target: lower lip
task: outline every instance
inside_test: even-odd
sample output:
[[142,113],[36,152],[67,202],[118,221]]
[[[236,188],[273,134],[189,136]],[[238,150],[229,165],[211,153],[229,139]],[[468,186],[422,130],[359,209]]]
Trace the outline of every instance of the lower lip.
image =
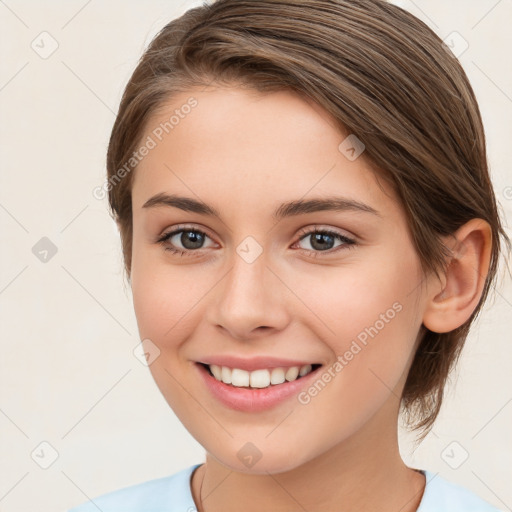
[[240,388],[226,384],[214,378],[202,364],[196,363],[201,376],[212,395],[225,405],[235,410],[247,412],[257,412],[267,410],[272,408],[283,402],[291,397],[296,395],[316,377],[318,372],[323,367],[319,367],[305,376],[293,381],[277,385],[272,385],[266,388]]

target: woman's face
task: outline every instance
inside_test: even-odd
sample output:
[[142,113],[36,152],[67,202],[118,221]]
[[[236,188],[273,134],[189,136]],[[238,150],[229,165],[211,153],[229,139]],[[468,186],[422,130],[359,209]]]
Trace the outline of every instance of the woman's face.
[[[264,94],[233,88],[212,89],[179,94],[147,124],[133,186],[133,249],[131,275],[135,312],[153,377],[170,406],[188,430],[214,458],[233,470],[257,473],[288,471],[336,447],[348,446],[348,438],[373,431],[372,442],[376,443],[383,428],[395,430],[401,390],[415,350],[425,302],[420,265],[407,229],[404,214],[386,182],[378,182],[365,161],[363,147],[353,137],[339,132],[325,111],[291,92]],[[246,377],[255,387],[295,376],[292,366],[323,365],[295,381],[247,389]],[[227,381],[231,378],[242,388],[219,382],[199,362],[215,362]],[[321,205],[326,198],[339,201],[337,209]],[[253,374],[227,368],[262,370]]]

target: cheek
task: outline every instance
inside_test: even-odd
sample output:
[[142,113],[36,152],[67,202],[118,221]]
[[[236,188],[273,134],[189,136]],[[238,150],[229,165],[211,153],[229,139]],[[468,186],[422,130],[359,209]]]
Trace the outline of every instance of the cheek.
[[150,339],[158,345],[165,344],[165,340],[173,337],[173,330],[179,327],[178,319],[185,316],[188,308],[187,303],[190,297],[190,286],[185,294],[184,289],[186,277],[186,270],[182,271],[183,267],[178,267],[166,264],[164,249],[159,246],[148,246],[139,235],[137,229],[134,229],[132,260],[131,285],[135,314],[141,337]]
[[134,308],[141,337],[150,339],[159,346],[160,350],[164,351],[176,348],[176,344],[185,337],[197,320],[197,304],[205,293],[204,286],[190,286],[190,282],[176,272],[174,276],[164,272],[159,272],[155,269],[138,275],[132,279],[132,285]]
[[[339,268],[327,267],[321,271],[310,274],[302,273],[300,280],[295,278],[294,290],[299,296],[307,298],[306,303],[317,315],[317,321],[322,322],[335,341],[336,348],[343,349],[348,338],[355,338],[367,328],[375,325],[379,332],[395,330],[397,325],[410,323],[415,318],[414,313],[421,277],[414,253],[408,255],[404,249],[402,257],[385,253],[392,252],[383,250],[371,258],[356,259],[345,265],[340,265]],[[364,333],[360,337],[364,342]]]
[[[382,294],[379,301],[376,297],[367,300],[364,308],[351,306],[351,300],[340,301],[347,308],[339,310],[336,319],[330,316],[336,335],[324,340],[333,351],[333,363],[328,365],[314,382],[297,397],[303,414],[297,414],[295,418],[304,418],[312,437],[318,445],[315,449],[321,451],[328,448],[332,440],[347,438],[359,431],[375,415],[382,411],[381,419],[398,413],[403,382],[413,353],[416,330],[420,327],[415,325],[416,315],[411,303],[392,301],[395,296]],[[328,421],[317,422],[314,418],[323,417],[323,411],[328,411]]]
[[[198,321],[198,308],[193,306],[199,302],[203,289],[194,291],[194,287],[186,286],[190,279],[178,266],[173,269],[170,265],[157,264],[148,257],[134,258],[132,277],[132,288],[133,302],[140,339],[149,339],[159,350],[158,356],[149,364],[149,369],[156,384],[172,409],[180,412],[180,418],[189,430],[195,427],[187,423],[194,408],[187,399],[180,384],[186,381],[188,369],[180,358],[180,347],[185,344]],[[194,413],[200,415],[200,410]]]
[[350,386],[369,391],[376,385],[383,387],[379,380],[379,376],[389,388],[393,389],[406,366],[414,346],[417,332],[421,324],[421,316],[418,302],[421,278],[416,259],[412,253],[409,258],[405,251],[402,258],[384,257],[375,259],[374,263],[341,267],[337,270],[328,269],[329,277],[307,280],[301,279],[302,290],[296,294],[308,297],[308,305],[317,314],[314,320],[316,332],[326,333],[323,339],[333,352],[333,359],[342,356],[343,372],[343,379],[350,380]]
[[144,247],[134,236],[131,283],[134,309],[141,338],[148,338],[157,344],[162,351],[174,346],[177,340],[183,339],[197,318],[198,306],[209,288],[204,281],[204,275],[198,277],[198,271],[192,266],[171,264],[166,258],[168,256],[161,247]]

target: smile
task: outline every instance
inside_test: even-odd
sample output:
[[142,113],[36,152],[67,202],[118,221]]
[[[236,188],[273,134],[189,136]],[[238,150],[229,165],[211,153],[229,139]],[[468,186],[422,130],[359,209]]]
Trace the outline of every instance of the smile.
[[205,365],[216,380],[225,384],[229,384],[234,387],[259,388],[259,389],[282,384],[285,382],[292,382],[308,374],[321,365],[308,364],[301,366],[281,367],[266,369],[259,369],[252,371],[248,371],[237,368],[233,368],[211,364],[212,365]]
[[194,366],[198,370],[200,379],[204,384],[206,392],[219,404],[233,410],[255,413],[271,409],[295,397],[305,388],[309,386],[318,376],[322,364],[307,364],[299,366],[264,368],[255,369],[251,371],[217,365],[196,362]]

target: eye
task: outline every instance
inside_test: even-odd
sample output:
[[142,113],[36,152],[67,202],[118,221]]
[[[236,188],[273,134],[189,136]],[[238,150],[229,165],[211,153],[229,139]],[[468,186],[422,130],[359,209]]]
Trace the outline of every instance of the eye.
[[[179,226],[171,232],[166,233],[159,238],[156,242],[163,245],[165,250],[171,251],[172,253],[182,255],[182,256],[192,252],[197,252],[198,249],[202,249],[205,240],[210,238],[207,234],[200,230],[193,228],[186,229],[182,226]],[[183,247],[176,247],[177,244],[181,244]]]
[[[327,229],[313,228],[315,229],[303,230],[299,233],[301,237],[295,245],[309,238],[309,244],[310,248],[299,248],[316,258],[319,253],[325,253],[331,254],[341,250],[350,248],[356,245],[356,241],[339,232]],[[197,229],[184,226],[178,226],[173,230],[162,235],[156,242],[162,244],[165,250],[181,256],[192,256],[192,253],[197,252],[201,249],[205,248],[204,244],[207,239],[212,240],[205,232]],[[340,242],[338,246],[333,246],[336,240]]]
[[[309,244],[310,248],[302,249],[310,253],[315,257],[317,257],[318,253],[327,252],[330,254],[341,250],[350,248],[356,245],[356,241],[354,239],[350,238],[345,235],[335,231],[327,229],[314,228],[309,230],[304,230],[300,232],[301,237],[298,243],[309,239]],[[336,240],[340,241],[339,245],[334,247],[333,245]]]

